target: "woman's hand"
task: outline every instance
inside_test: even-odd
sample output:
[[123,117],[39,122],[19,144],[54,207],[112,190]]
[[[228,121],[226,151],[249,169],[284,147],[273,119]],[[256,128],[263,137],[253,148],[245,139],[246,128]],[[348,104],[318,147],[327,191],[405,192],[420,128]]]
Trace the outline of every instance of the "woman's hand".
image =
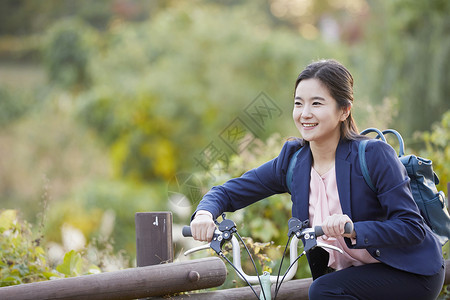
[[216,229],[216,226],[213,220],[212,214],[210,212],[203,210],[199,210],[196,214],[190,225],[191,229],[192,237],[196,240],[201,241],[205,241],[209,242],[212,240],[213,234]]
[[[356,238],[356,233],[354,230],[353,222],[347,215],[343,214],[336,214],[327,217],[322,224],[322,228],[324,233],[327,237],[331,237],[335,238],[341,236],[349,238]],[[346,223],[351,223],[351,234],[345,233],[344,228]]]

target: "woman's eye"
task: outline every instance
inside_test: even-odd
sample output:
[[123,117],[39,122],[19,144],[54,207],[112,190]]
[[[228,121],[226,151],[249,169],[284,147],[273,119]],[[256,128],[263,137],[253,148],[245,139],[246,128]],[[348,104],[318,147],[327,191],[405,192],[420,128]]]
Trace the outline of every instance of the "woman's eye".
[[301,104],[301,102],[297,101],[295,101],[294,104],[296,106],[300,106]]
[[323,103],[319,102],[313,102],[313,105],[318,106],[316,105],[320,105]]

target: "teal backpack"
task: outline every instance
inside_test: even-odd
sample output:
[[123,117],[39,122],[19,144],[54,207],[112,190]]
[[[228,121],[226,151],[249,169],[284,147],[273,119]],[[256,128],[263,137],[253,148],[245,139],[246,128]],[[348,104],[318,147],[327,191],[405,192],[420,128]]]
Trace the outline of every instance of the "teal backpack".
[[[384,134],[393,134],[397,137],[399,144],[399,151],[398,155],[401,162],[405,167],[409,177],[413,197],[425,221],[437,236],[443,246],[450,237],[450,218],[444,193],[441,191],[438,192],[436,186],[439,182],[439,178],[433,170],[432,165],[432,161],[424,158],[418,157],[414,155],[405,155],[404,144],[403,138],[396,130],[390,129],[382,131],[375,128],[369,128],[361,132],[362,135],[372,132],[378,133],[376,137],[386,142]],[[367,166],[365,156],[365,149],[369,140],[362,140],[359,145],[359,162],[365,180],[368,186],[375,192],[377,191],[371,180]]]

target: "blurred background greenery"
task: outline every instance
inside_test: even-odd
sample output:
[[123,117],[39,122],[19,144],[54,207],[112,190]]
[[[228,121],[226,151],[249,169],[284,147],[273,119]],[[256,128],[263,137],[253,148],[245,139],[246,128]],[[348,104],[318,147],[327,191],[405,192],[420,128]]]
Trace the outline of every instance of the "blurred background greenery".
[[[0,7],[0,209],[17,209],[22,219],[31,223],[48,251],[57,255],[74,249],[80,251],[92,245],[116,254],[120,259],[108,259],[119,268],[135,265],[134,212],[173,210],[175,224],[186,224],[201,196],[210,187],[276,156],[286,138],[298,135],[291,119],[293,84],[299,72],[311,61],[323,58],[335,58],[348,67],[355,77],[355,117],[360,127],[397,128],[404,136],[408,151],[432,159],[442,182],[437,188],[446,191],[450,178],[450,81],[450,2],[446,0],[268,0],[262,1],[210,0],[183,1],[131,0],[64,1],[2,0]],[[233,214],[245,234],[261,242],[285,243],[286,222],[290,216],[289,196],[280,194],[247,209],[244,223],[242,213]],[[78,232],[78,245],[64,243],[64,232]],[[185,246],[176,235],[177,250]],[[307,270],[303,270],[299,276],[307,276]]]

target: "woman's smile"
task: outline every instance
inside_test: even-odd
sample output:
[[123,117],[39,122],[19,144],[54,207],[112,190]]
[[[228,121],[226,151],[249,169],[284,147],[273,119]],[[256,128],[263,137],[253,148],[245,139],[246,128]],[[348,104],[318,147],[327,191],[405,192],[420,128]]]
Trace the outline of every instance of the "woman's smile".
[[302,123],[302,126],[306,128],[307,129],[311,129],[317,126],[319,124],[317,123]]

